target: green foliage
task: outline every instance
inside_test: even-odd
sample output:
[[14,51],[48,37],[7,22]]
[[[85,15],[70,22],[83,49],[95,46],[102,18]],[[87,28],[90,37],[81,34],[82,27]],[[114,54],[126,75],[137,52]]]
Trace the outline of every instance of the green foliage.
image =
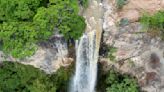
[[6,53],[10,54],[15,57],[18,58],[22,58],[33,55],[35,52],[37,48],[37,43],[41,41],[46,40],[51,36],[53,35],[54,31],[58,31],[62,34],[63,34],[66,39],[78,39],[82,34],[86,26],[84,18],[78,15],[79,9],[78,4],[78,0],[50,0],[48,4],[48,0],[20,0],[22,1],[16,0],[0,0],[0,40],[2,43],[2,50]]
[[121,26],[125,26],[129,24],[129,20],[126,18],[122,18],[120,21],[119,25]]
[[104,64],[99,64],[99,70],[98,79],[97,88],[97,92],[140,92],[139,90],[139,86],[136,79],[133,77],[127,74],[122,74],[115,69],[114,67],[109,67],[111,68],[107,71],[105,70],[104,72]]
[[151,28],[156,28],[163,29],[164,19],[164,12],[162,11],[160,11],[155,14],[151,16],[152,15],[145,14],[141,17],[140,22],[144,25]]
[[105,58],[109,58],[111,61],[115,61],[115,57],[116,58],[114,54],[117,52],[117,48],[112,45],[108,45],[104,43],[101,43],[99,55],[105,57]]
[[[72,15],[73,16],[68,19],[63,20],[63,22],[59,27],[59,29],[66,39],[71,39],[69,38],[77,39],[81,36],[86,26],[85,22],[84,21],[85,19],[84,18],[80,16]],[[79,31],[74,31],[74,30],[78,30]]]
[[62,17],[63,17],[61,14],[65,14],[66,16],[65,17],[67,17],[67,15],[72,14],[78,14],[79,10],[78,4],[78,0],[49,0],[50,2],[50,6],[55,6],[58,12],[55,13],[61,13],[57,16]]
[[0,69],[0,92],[2,91],[3,92],[54,92],[59,91],[67,85],[64,85],[68,82],[70,74],[71,73],[67,71],[70,69],[66,70],[63,68],[59,69],[55,74],[51,75],[47,75],[43,72],[38,69],[34,68],[31,66],[27,65],[23,65],[18,63],[4,62],[2,67]]
[[[42,72],[36,69],[31,66],[27,66],[16,63],[6,62],[4,62],[2,67],[0,69],[0,86],[1,84],[0,89],[1,90],[4,92],[48,92],[48,90],[53,90],[49,92],[55,91],[55,86],[52,88],[51,89],[52,84],[53,83],[49,82],[46,76],[47,75]],[[48,84],[50,85],[45,85]]]
[[116,0],[116,3],[117,9],[121,9],[127,2],[127,0]]
[[67,92],[69,89],[68,88],[70,80],[71,75],[72,77],[73,71],[73,66],[68,67],[70,68],[63,68],[59,69],[56,73],[52,74],[49,78],[50,81],[53,82],[53,83],[57,89],[56,91],[59,92]]
[[106,85],[109,87],[106,88],[106,92],[139,92],[137,83],[135,79],[131,78],[129,77],[131,76],[126,75],[122,75],[117,72],[116,72],[112,70],[110,71],[109,72],[107,76],[106,83]]
[[32,17],[34,16],[36,11],[40,4],[41,0],[4,0],[0,0],[0,35],[0,39],[2,42],[2,50],[6,53],[10,53],[12,56],[21,58],[23,57],[32,55],[36,49],[35,43],[37,42],[36,36],[38,35],[38,32],[35,31],[33,25],[32,21]]
[[117,48],[112,46],[108,46],[108,50],[109,48],[108,53],[108,58],[112,61],[114,61],[116,57],[114,55],[115,52],[117,52]]
[[64,1],[58,0],[51,0],[51,5],[47,8],[43,8],[38,9],[38,11],[35,17],[34,16],[34,21],[37,27],[41,29],[37,29],[39,30],[43,30],[43,34],[44,34],[44,30],[50,30],[51,33],[55,26],[55,30],[59,30],[61,34],[63,34],[66,39],[78,39],[82,34],[86,26],[84,18],[78,15],[78,6],[73,4],[77,4],[76,0],[73,2],[69,0]]
[[25,56],[29,56],[33,54],[36,49],[36,47],[34,43],[37,42],[37,34],[38,34],[34,29],[32,26],[34,26],[29,22],[2,22],[4,23],[0,25],[1,32],[0,33],[0,38],[3,42],[3,46],[2,50],[6,53],[11,53],[11,55],[15,56],[13,57],[17,57],[21,58]]
[[89,0],[79,0],[80,4],[85,8],[87,8],[89,3]]
[[10,21],[25,20],[31,20],[31,19],[35,14],[36,11],[40,4],[41,0],[0,0],[0,21]]
[[148,33],[149,31],[153,31],[151,32],[154,33],[160,32],[157,34],[160,34],[162,38],[164,38],[163,34],[164,36],[164,25],[163,27],[164,21],[164,11],[159,11],[153,15],[149,15],[145,13],[141,18],[140,20],[141,24],[143,24],[144,27],[148,29]]

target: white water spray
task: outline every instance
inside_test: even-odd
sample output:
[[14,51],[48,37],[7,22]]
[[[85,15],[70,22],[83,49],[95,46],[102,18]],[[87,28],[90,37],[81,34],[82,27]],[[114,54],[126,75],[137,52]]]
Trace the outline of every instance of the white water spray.
[[94,92],[95,83],[96,81],[97,71],[97,67],[98,53],[94,53],[96,52],[96,36],[95,32],[91,32],[90,34],[86,35],[84,35],[82,36],[78,45],[77,51],[76,68],[76,74],[74,78],[73,85],[73,87],[72,92]]

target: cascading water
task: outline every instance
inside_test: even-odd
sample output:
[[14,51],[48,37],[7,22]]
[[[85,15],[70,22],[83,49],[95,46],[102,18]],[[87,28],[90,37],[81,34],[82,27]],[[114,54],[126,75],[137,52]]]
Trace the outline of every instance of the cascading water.
[[95,41],[96,37],[95,32],[91,32],[90,34],[86,35],[84,35],[82,36],[78,46],[77,47],[77,57],[76,62],[77,60],[76,67],[76,74],[74,80],[74,87],[72,92],[94,92],[94,88],[96,79],[97,71],[97,59],[98,57],[96,52],[95,54],[96,46],[96,39]]
[[97,65],[99,49],[101,36],[102,30],[102,7],[101,0],[89,0],[89,6],[85,11],[83,14],[84,18],[85,17],[87,25],[86,32],[81,38],[80,40],[76,42],[76,67],[75,76],[73,77],[73,81],[71,85],[72,86],[70,92],[95,92],[95,85],[97,77]]

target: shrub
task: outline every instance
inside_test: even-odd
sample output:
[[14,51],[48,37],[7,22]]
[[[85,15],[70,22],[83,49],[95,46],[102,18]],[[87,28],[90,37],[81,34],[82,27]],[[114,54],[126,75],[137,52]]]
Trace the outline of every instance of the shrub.
[[99,55],[104,57],[107,58],[108,58],[112,61],[114,61],[116,57],[114,55],[115,52],[117,52],[117,48],[112,45],[108,45],[104,43],[101,43]]
[[[159,11],[153,15],[150,15],[145,13],[140,19],[141,24],[147,29],[150,34],[150,32],[154,33],[152,34],[157,33],[158,36],[160,34],[162,38],[164,38],[163,34],[164,36],[164,25],[163,27],[164,23],[164,11]],[[159,32],[161,33],[158,33]]]
[[129,20],[126,18],[122,18],[119,23],[120,26],[125,26],[129,24]]
[[136,80],[127,75],[122,75],[117,72],[116,72],[112,70],[108,73],[106,81],[106,85],[109,87],[106,88],[106,92],[139,92],[138,87]]
[[68,67],[70,68],[62,68],[64,67],[61,68],[55,73],[51,75],[50,74],[49,81],[50,81],[54,84],[52,85],[55,85],[56,89],[56,92],[66,92],[69,90],[68,86],[69,88],[70,77],[72,76],[73,72],[73,66]]
[[80,4],[84,7],[87,8],[89,3],[89,1],[87,0],[79,0]]
[[119,9],[123,8],[123,7],[127,2],[127,0],[116,0],[116,5],[117,9]]
[[66,70],[63,68],[60,69],[55,73],[51,75],[48,75],[38,69],[31,67],[33,66],[18,64],[20,63],[3,62],[3,64],[0,68],[0,92],[58,92],[63,92],[59,90],[63,90],[61,89],[66,88],[66,85],[69,79],[70,73],[72,73],[68,70],[70,69]]
[[[98,91],[103,92],[139,92],[139,87],[137,82],[136,79],[131,76],[126,74],[122,74],[118,72],[114,69],[113,68],[112,66],[111,69],[107,71],[104,72],[103,70],[99,71],[100,72],[98,76],[98,80],[97,91],[100,92]],[[101,66],[100,68],[102,68]]]
[[114,61],[116,57],[113,55],[117,50],[117,48],[112,46],[107,47],[109,48],[108,57],[111,61]]

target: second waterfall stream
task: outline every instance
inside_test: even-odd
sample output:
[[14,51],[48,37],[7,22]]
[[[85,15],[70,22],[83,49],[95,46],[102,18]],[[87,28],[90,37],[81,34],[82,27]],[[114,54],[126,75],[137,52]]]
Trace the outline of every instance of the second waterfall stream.
[[103,18],[102,20],[103,14],[103,8],[101,0],[89,0],[89,5],[85,11],[84,11],[83,15],[86,20],[87,26],[85,33],[76,43],[76,69],[74,77],[73,75],[73,80],[71,84],[71,87],[70,92],[95,92],[95,87],[97,76],[97,64],[98,60],[100,43],[101,39],[102,28]]

